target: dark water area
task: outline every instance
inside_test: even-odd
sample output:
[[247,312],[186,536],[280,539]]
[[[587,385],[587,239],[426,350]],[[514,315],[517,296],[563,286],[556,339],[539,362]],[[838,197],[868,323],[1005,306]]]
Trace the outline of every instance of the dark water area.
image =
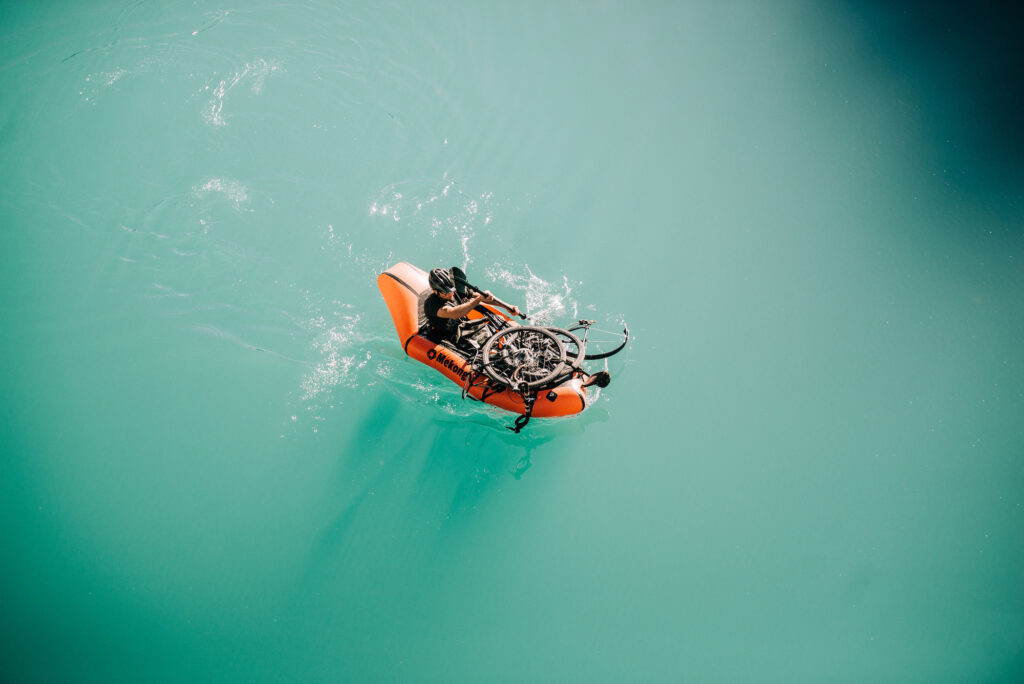
[[[970,194],[983,196],[994,188],[1019,190],[1024,182],[1024,127],[1021,123],[1024,106],[1024,8],[1020,3],[991,1],[966,3],[949,1],[923,2],[868,0],[844,3],[853,27],[861,33],[866,58],[873,64],[880,78],[896,81],[906,100],[901,104],[914,109],[923,133],[928,135],[944,169],[956,168],[967,157],[972,158],[972,175],[950,174],[949,181]],[[1016,205],[1016,231],[1024,231],[1024,208]]]

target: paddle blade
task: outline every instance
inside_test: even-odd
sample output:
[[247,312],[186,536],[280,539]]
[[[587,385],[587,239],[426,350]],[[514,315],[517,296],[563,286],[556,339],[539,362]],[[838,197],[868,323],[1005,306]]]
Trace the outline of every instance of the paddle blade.
[[464,295],[466,293],[467,287],[470,287],[468,280],[464,271],[460,268],[456,266],[452,266],[450,270],[453,276],[455,283],[456,292],[460,295]]

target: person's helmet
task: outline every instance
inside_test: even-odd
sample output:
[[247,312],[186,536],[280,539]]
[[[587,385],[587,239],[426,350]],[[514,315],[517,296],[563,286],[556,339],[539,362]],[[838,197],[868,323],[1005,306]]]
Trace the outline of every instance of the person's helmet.
[[455,291],[455,284],[451,274],[447,269],[436,268],[431,271],[429,275],[429,284],[432,289],[438,292],[447,293]]

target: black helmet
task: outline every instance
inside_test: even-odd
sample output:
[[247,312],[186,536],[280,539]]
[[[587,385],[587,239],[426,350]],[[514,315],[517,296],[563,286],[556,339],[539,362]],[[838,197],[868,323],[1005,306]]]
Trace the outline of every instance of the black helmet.
[[429,275],[429,284],[432,289],[438,292],[447,293],[455,291],[455,284],[451,274],[447,269],[436,268],[431,271]]

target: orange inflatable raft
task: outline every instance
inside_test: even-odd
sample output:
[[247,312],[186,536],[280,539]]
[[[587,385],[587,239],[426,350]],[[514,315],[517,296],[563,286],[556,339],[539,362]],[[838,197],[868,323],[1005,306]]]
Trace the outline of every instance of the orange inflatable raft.
[[[525,399],[521,392],[494,382],[472,364],[472,352],[460,350],[446,341],[436,342],[424,335],[422,330],[425,319],[422,310],[422,302],[431,293],[427,272],[406,262],[399,262],[377,277],[378,286],[392,316],[400,343],[409,356],[436,370],[461,387],[465,395],[511,412],[540,418],[567,416],[579,413],[587,407],[586,388],[582,387],[583,374],[577,371],[553,386],[540,387]],[[483,305],[491,316],[497,316],[511,326],[515,325],[506,315],[489,305]],[[471,319],[486,316],[481,311],[473,311],[467,316]]]

